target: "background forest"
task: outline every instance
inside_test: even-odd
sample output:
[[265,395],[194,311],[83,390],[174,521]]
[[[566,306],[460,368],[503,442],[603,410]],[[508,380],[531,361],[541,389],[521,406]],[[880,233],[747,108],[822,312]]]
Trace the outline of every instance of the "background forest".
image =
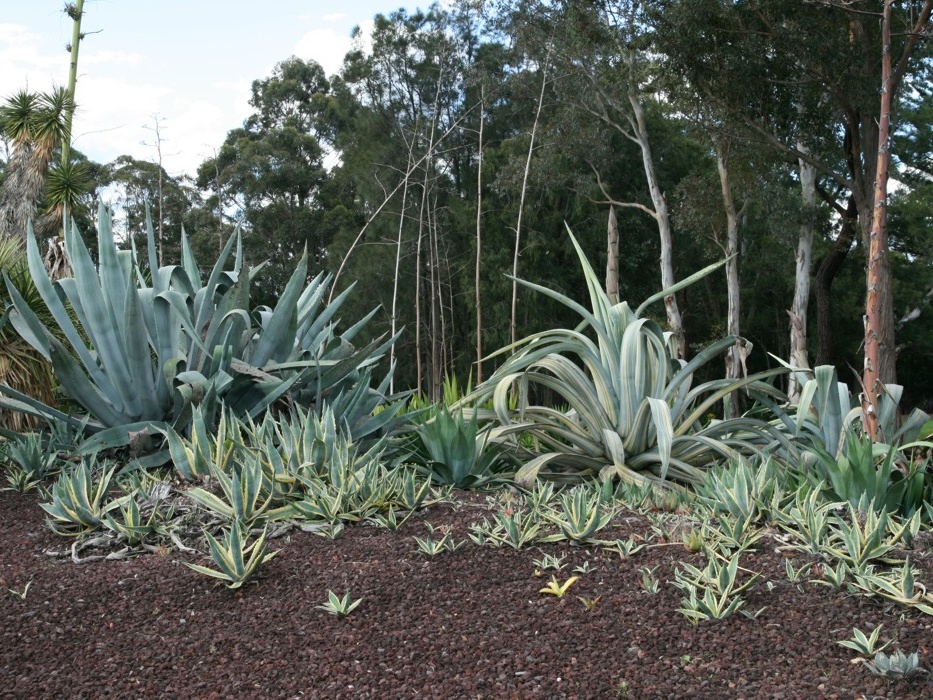
[[[773,355],[798,364],[833,364],[854,387],[861,367],[867,239],[878,134],[881,46],[879,20],[853,3],[781,0],[723,3],[716,0],[460,1],[409,14],[402,10],[376,16],[371,43],[361,37],[338,74],[327,76],[318,64],[284,56],[273,72],[252,83],[252,114],[191,177],[171,177],[159,164],[125,156],[101,165],[72,152],[82,177],[51,171],[37,211],[57,210],[64,180],[79,228],[92,236],[100,200],[112,208],[118,235],[144,249],[146,205],[150,205],[163,265],[179,260],[183,226],[199,261],[212,261],[236,225],[242,228],[247,267],[271,261],[257,281],[260,300],[272,307],[306,249],[310,276],[324,270],[336,276],[335,292],[356,285],[341,313],[352,320],[381,305],[366,333],[404,332],[391,350],[395,390],[411,388],[436,401],[448,376],[477,381],[490,374],[498,359],[477,360],[531,332],[576,324],[567,307],[513,284],[512,274],[581,299],[586,290],[566,228],[570,227],[598,271],[605,269],[609,294],[638,303],[660,289],[730,255],[731,263],[648,312],[674,332],[685,357],[728,332],[747,338],[755,350],[746,358],[749,371],[776,365]],[[906,386],[906,407],[933,401],[931,325],[933,208],[933,122],[929,48],[921,41],[903,67],[894,113],[889,224],[893,331],[897,348],[882,378]],[[43,155],[34,138],[18,135],[7,104],[0,168],[6,190],[25,162]],[[894,2],[894,61],[903,53],[922,2]],[[739,359],[727,360],[727,374],[738,375]]]

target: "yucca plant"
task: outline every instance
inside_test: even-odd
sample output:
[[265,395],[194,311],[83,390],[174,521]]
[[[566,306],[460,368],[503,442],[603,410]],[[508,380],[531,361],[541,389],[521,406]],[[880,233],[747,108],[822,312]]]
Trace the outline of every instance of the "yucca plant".
[[235,520],[229,529],[225,530],[221,540],[218,540],[209,533],[204,533],[209,546],[211,557],[218,569],[211,568],[186,562],[186,566],[198,572],[224,581],[228,588],[235,589],[240,587],[256,574],[261,566],[276,556],[278,552],[268,552],[266,539],[267,533],[265,528],[251,544],[247,544],[248,532],[243,524]]
[[[6,287],[15,309],[9,320],[28,343],[52,363],[65,392],[93,416],[90,431],[110,430],[89,445],[88,450],[127,442],[127,436],[170,426],[186,434],[193,406],[199,405],[210,432],[224,406],[238,416],[257,416],[285,396],[318,410],[329,400],[337,401],[364,425],[373,406],[385,401],[385,384],[369,387],[370,371],[395,338],[380,338],[357,350],[351,343],[376,310],[342,333],[336,332],[336,315],[350,292],[349,288],[327,303],[330,278],[322,274],[307,282],[307,258],[303,256],[274,308],[250,308],[249,284],[261,266],[244,273],[240,232],[230,237],[205,281],[182,232],[180,265],[156,267],[155,236],[148,220],[148,267],[138,259],[135,250],[117,250],[108,210],[100,206],[97,266],[73,223],[65,226],[65,246],[73,277],[52,281],[44,271],[35,236],[27,236],[27,266],[54,324],[45,324],[8,279]],[[51,409],[33,400],[32,410],[47,416]],[[366,426],[373,431],[393,417],[392,413]]]
[[[747,417],[707,422],[707,416],[730,393],[747,387],[777,398],[781,395],[763,381],[785,370],[781,368],[738,380],[718,379],[693,387],[694,374],[740,340],[730,336],[710,345],[688,362],[673,357],[669,333],[643,314],[650,305],[687,286],[719,267],[714,265],[649,298],[633,311],[627,302],[612,304],[575,238],[571,235],[589,289],[590,309],[547,287],[521,280],[524,285],[547,296],[576,312],[583,319],[576,329],[557,329],[536,333],[494,354],[512,353],[489,379],[464,400],[476,405],[492,397],[494,418],[501,424],[496,440],[526,434],[545,447],[544,454],[532,455],[516,476],[520,484],[532,483],[539,475],[599,474],[603,477],[659,484],[668,481],[699,483],[707,465],[782,438],[764,421]],[[553,394],[566,411],[532,403],[537,387]],[[517,398],[517,409],[509,409],[509,398]]]

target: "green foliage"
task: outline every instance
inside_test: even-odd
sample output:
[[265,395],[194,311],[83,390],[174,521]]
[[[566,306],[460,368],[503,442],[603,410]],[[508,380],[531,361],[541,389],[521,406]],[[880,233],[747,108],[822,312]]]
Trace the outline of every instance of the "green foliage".
[[184,563],[190,568],[198,572],[224,581],[228,588],[235,589],[240,587],[257,573],[260,567],[278,554],[278,552],[268,552],[266,540],[267,532],[265,527],[262,532],[251,544],[247,544],[249,532],[243,524],[236,520],[225,532],[220,542],[209,533],[204,534],[209,545],[211,557],[218,569],[212,569],[198,564]]
[[773,520],[794,539],[805,552],[816,555],[823,551],[829,536],[832,514],[837,508],[842,507],[842,503],[827,500],[819,487],[798,489],[793,502],[770,512]]
[[928,615],[933,615],[933,594],[928,593],[924,585],[916,580],[915,571],[911,566],[909,560],[905,560],[899,568],[883,569],[877,572],[873,566],[867,566],[860,572],[854,571],[854,587],[867,593],[896,603],[900,605],[912,607]]
[[837,642],[841,646],[852,649],[864,656],[869,656],[881,651],[889,645],[890,641],[877,648],[878,641],[881,629],[883,625],[879,625],[867,636],[859,629],[853,627],[853,636],[849,639]]
[[490,522],[486,517],[481,523],[475,523],[470,526],[470,538],[476,545],[497,547],[506,545],[518,550],[538,539],[541,525],[535,513],[519,508],[509,508],[494,514],[494,521]]
[[884,509],[878,510],[870,503],[864,502],[858,506],[848,506],[849,516],[848,520],[836,515],[831,517],[828,540],[822,551],[837,560],[843,561],[856,573],[865,573],[870,562],[885,558],[909,533],[913,523],[918,528],[920,512],[916,513],[910,520],[900,523]]
[[[156,508],[152,508],[148,517],[144,517],[135,493],[130,493],[125,503],[118,508],[104,514],[103,524],[108,528],[124,538],[129,546],[133,547],[141,545],[146,537],[157,532],[156,519],[158,512]],[[115,518],[115,513],[120,516]]]
[[340,619],[344,618],[348,615],[360,605],[363,599],[351,600],[349,592],[346,592],[342,598],[338,596],[330,590],[328,592],[328,599],[322,604],[315,607],[324,611]]
[[658,567],[641,567],[639,571],[641,575],[641,580],[642,588],[648,593],[652,595],[658,593],[660,582],[656,574]]
[[93,475],[94,465],[86,459],[79,464],[61,474],[51,488],[52,503],[39,503],[41,507],[50,515],[49,525],[57,534],[65,536],[77,536],[99,527],[107,512],[123,506],[132,497],[126,496],[109,501],[106,500],[110,482],[116,470],[115,466],[103,470],[102,474],[95,479]]
[[501,468],[509,462],[500,445],[490,442],[490,430],[479,428],[476,412],[468,419],[464,418],[463,411],[451,412],[445,406],[436,411],[434,416],[415,428],[416,436],[416,451],[427,464],[422,470],[430,476],[435,483],[455,486],[459,488],[476,487],[496,478],[505,478]]
[[879,439],[875,443],[861,431],[861,409],[845,384],[838,381],[835,367],[819,366],[811,372],[795,371],[801,387],[799,403],[792,414],[763,396],[776,417],[775,424],[794,438],[792,444],[780,444],[778,452],[782,460],[798,464],[802,476],[815,484],[829,483],[828,497],[855,505],[865,500],[874,502],[876,506],[908,516],[921,508],[929,490],[926,464],[914,459],[920,449],[933,447],[933,443],[916,440],[929,416],[916,408],[901,418],[898,407],[904,391],[900,385],[887,385],[879,395],[877,408]]
[[244,457],[232,463],[229,475],[221,467],[211,465],[211,478],[220,488],[223,498],[202,488],[193,488],[188,491],[188,496],[203,506],[227,519],[232,519],[249,527],[266,516],[266,511],[272,502],[272,494],[264,489],[264,476],[261,462],[256,455],[244,455]]
[[908,678],[924,671],[919,664],[919,658],[916,652],[907,655],[899,649],[889,656],[881,651],[876,652],[871,660],[866,660],[865,665],[873,675],[891,679]]
[[738,554],[734,554],[724,562],[715,556],[711,557],[704,570],[683,562],[676,571],[674,585],[686,594],[681,602],[682,606],[679,610],[695,625],[704,620],[720,620],[730,616],[745,604],[740,594],[754,585],[760,575],[754,574],[744,583],[738,583]]
[[[6,309],[10,297],[3,285],[0,289],[0,383],[11,387],[33,398],[46,403],[55,403],[55,379],[51,364],[45,360],[20,337],[8,320]],[[44,305],[29,274],[24,247],[20,237],[0,237],[0,271],[18,291],[26,304],[38,314],[42,315]],[[0,395],[0,428],[8,431],[23,432],[35,426],[37,419],[17,410],[18,406],[7,397]]]
[[11,488],[22,493],[32,490],[48,478],[59,471],[59,454],[53,449],[49,449],[48,443],[39,433],[15,434],[4,445],[5,458],[0,461],[6,463],[6,476]]
[[614,509],[604,500],[602,490],[597,486],[582,484],[561,492],[558,496],[558,507],[542,513],[545,519],[558,527],[563,537],[578,543],[588,541],[599,531],[608,525],[614,514]]
[[703,483],[696,488],[698,499],[710,513],[726,513],[736,518],[756,520],[767,514],[772,503],[782,499],[781,479],[782,475],[777,461],[768,457],[757,467],[751,462],[742,458],[731,460],[726,466],[710,470]]
[[[29,236],[27,258],[39,292],[74,356],[47,328],[8,281],[7,287],[16,310],[10,320],[34,348],[51,360],[64,389],[94,417],[93,430],[113,429],[93,445],[94,449],[114,443],[126,444],[128,434],[170,426],[184,432],[194,407],[199,406],[209,430],[216,424],[222,405],[238,416],[256,417],[284,396],[319,411],[327,401],[338,402],[350,414],[360,406],[371,409],[385,398],[383,392],[369,387],[370,369],[394,339],[374,341],[357,350],[350,343],[373,314],[338,335],[334,320],[348,292],[327,303],[328,279],[323,274],[306,283],[307,260],[302,258],[274,308],[250,308],[249,286],[260,267],[245,273],[239,234],[229,239],[204,283],[184,234],[182,238],[182,265],[157,268],[153,228],[148,226],[148,253],[151,274],[143,274],[133,251],[121,251],[116,248],[108,212],[100,209],[98,267],[94,263],[74,225],[66,233],[66,251],[75,276],[52,282],[44,271],[35,239]],[[231,271],[225,269],[236,244],[237,250]],[[76,310],[77,324],[68,315],[67,304]]]
[[933,443],[922,441],[908,443],[899,447],[872,441],[869,436],[857,432],[851,428],[845,428],[843,439],[843,446],[835,457],[824,451],[814,447],[809,450],[816,458],[813,468],[815,477],[830,484],[832,498],[855,505],[869,500],[877,507],[906,516],[920,511],[930,492],[930,480],[927,474],[927,461],[904,460],[916,448],[933,448]]
[[[495,416],[503,426],[496,439],[518,434],[530,434],[548,450],[532,458],[517,472],[518,483],[531,483],[548,467],[648,483],[662,483],[667,479],[696,483],[702,480],[704,469],[713,461],[734,456],[770,439],[768,425],[750,417],[705,423],[706,415],[730,393],[749,386],[761,393],[775,394],[762,380],[780,370],[739,380],[714,380],[692,388],[693,375],[738,340],[728,337],[707,347],[688,362],[673,359],[668,336],[657,323],[641,316],[644,309],[664,295],[654,295],[633,312],[626,302],[612,305],[577,241],[572,237],[589,291],[591,310],[557,292],[528,282],[522,283],[574,310],[583,319],[577,330],[557,329],[534,334],[499,352],[515,351],[468,399],[478,402],[492,396]],[[533,390],[539,388],[556,396],[569,410],[532,404]],[[713,266],[683,280],[675,289],[682,289],[717,267]],[[518,394],[518,409],[509,411],[508,401],[511,391]],[[596,336],[595,342],[582,331],[587,328]]]
[[[454,552],[462,546],[464,542],[456,542],[448,529],[440,528],[435,528],[428,523],[425,523],[430,533],[427,537],[414,537],[419,551],[429,557],[433,557],[445,552]],[[439,529],[441,533],[440,539],[435,539],[431,536]]]

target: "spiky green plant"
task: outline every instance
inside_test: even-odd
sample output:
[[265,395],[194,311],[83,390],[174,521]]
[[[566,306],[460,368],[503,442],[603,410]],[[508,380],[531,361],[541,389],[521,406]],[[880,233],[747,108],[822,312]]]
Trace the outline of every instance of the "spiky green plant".
[[227,587],[231,589],[239,588],[256,574],[261,566],[276,556],[278,552],[268,552],[266,538],[268,532],[264,529],[251,544],[247,544],[248,532],[243,524],[235,520],[228,530],[224,531],[222,539],[218,540],[209,533],[204,533],[209,546],[211,557],[218,569],[211,568],[186,562],[186,566],[198,572],[224,581]]
[[600,488],[590,484],[581,484],[559,493],[557,507],[542,513],[545,519],[558,527],[562,536],[575,542],[583,542],[589,540],[600,530],[607,526],[613,517],[614,511],[606,501]]
[[248,526],[267,517],[272,500],[272,493],[264,492],[262,463],[255,455],[245,454],[242,459],[232,463],[229,474],[216,465],[211,465],[211,477],[220,486],[221,496],[199,487],[188,490],[188,496],[201,505],[227,519],[240,522]]
[[873,675],[888,678],[907,678],[925,671],[920,665],[918,653],[914,652],[908,655],[899,649],[890,655],[880,651],[876,652],[872,658],[865,661],[865,665]]
[[930,490],[926,470],[927,465],[907,457],[915,448],[933,449],[933,443],[926,441],[915,441],[898,446],[872,441],[869,436],[850,426],[843,429],[841,448],[834,455],[816,446],[807,447],[811,460],[812,478],[829,484],[831,497],[855,505],[865,500],[873,502],[876,507],[907,516],[921,510]]
[[76,536],[99,527],[108,511],[121,507],[129,500],[130,496],[125,496],[107,502],[106,497],[110,482],[116,470],[115,466],[103,470],[102,474],[95,479],[93,474],[94,468],[91,462],[85,460],[69,470],[61,473],[51,490],[52,503],[39,503],[41,507],[50,515],[49,526],[58,534],[65,536]]
[[[51,404],[55,402],[55,379],[51,363],[47,361],[22,338],[8,321],[8,314],[5,310],[10,298],[3,285],[0,289],[0,383],[8,386],[44,403]],[[26,258],[26,252],[21,238],[0,237],[0,271],[19,292],[26,304],[39,314],[43,312],[44,305],[29,274]],[[23,432],[36,426],[37,418],[17,410],[10,400],[0,395],[0,429],[15,432]]]
[[108,528],[124,538],[129,546],[134,547],[140,545],[147,536],[156,533],[156,523],[157,509],[153,508],[147,517],[143,515],[136,497],[136,493],[131,493],[126,503],[104,514],[103,524]]
[[742,584],[738,582],[739,555],[735,553],[724,562],[713,555],[704,569],[700,569],[689,564],[681,563],[675,573],[674,585],[680,589],[685,595],[681,602],[682,606],[679,611],[684,614],[691,623],[696,624],[703,620],[720,620],[730,616],[739,610],[745,603],[740,594],[755,584],[761,576],[754,574]]
[[[708,422],[705,417],[730,393],[747,387],[776,397],[780,394],[762,380],[785,370],[779,369],[737,380],[718,379],[693,387],[694,374],[740,340],[730,336],[710,345],[688,362],[673,358],[669,333],[643,314],[650,305],[696,281],[719,266],[714,265],[649,298],[633,311],[627,302],[612,304],[575,238],[571,234],[589,290],[590,308],[546,287],[524,281],[520,282],[577,312],[582,320],[576,329],[555,329],[534,334],[494,354],[512,353],[489,379],[464,399],[477,405],[492,397],[494,417],[501,423],[498,441],[522,434],[533,437],[546,451],[532,456],[517,474],[518,483],[529,484],[539,476],[562,474],[597,474],[629,481],[663,483],[667,480],[698,483],[709,464],[782,438],[765,421],[748,417]],[[538,388],[553,394],[566,411],[532,403]],[[510,410],[509,397],[517,399],[517,409]]]
[[431,419],[416,427],[415,450],[425,464],[422,470],[436,483],[464,488],[485,483],[492,478],[503,476],[501,472],[511,463],[498,444],[490,442],[490,431],[479,426],[476,412],[469,418],[465,418],[462,411],[453,412],[442,406]]
[[344,618],[354,610],[361,604],[363,599],[351,600],[349,591],[341,597],[329,590],[327,601],[315,607],[324,611],[340,619]]
[[[322,274],[307,283],[308,261],[303,256],[274,308],[250,308],[250,281],[262,267],[244,273],[240,233],[231,236],[205,281],[182,233],[182,264],[156,268],[155,236],[148,221],[148,270],[134,251],[117,249],[108,211],[102,206],[99,214],[98,261],[96,265],[74,224],[65,228],[65,248],[74,277],[52,281],[45,272],[34,235],[27,238],[27,268],[55,324],[45,324],[8,279],[6,287],[15,308],[9,319],[26,341],[52,363],[65,392],[95,417],[90,430],[112,429],[88,448],[125,443],[128,435],[169,425],[185,434],[193,406],[199,406],[210,431],[224,406],[238,416],[257,416],[285,396],[318,410],[328,401],[336,402],[364,429],[375,430],[394,416],[371,418],[372,408],[385,401],[385,382],[374,388],[369,385],[371,370],[394,338],[380,338],[361,348],[353,348],[352,341],[376,310],[340,334],[336,328],[336,315],[350,292],[349,288],[328,303],[329,277]],[[51,409],[32,401],[33,410],[47,416]],[[60,342],[53,330],[66,338]]]

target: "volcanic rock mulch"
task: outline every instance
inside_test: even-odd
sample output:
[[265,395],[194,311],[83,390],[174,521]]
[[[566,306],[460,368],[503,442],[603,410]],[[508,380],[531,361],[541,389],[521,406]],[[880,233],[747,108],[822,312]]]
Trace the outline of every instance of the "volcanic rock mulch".
[[[701,562],[678,543],[644,549],[628,559],[596,549],[554,544],[523,550],[481,548],[469,542],[455,552],[428,558],[418,552],[413,535],[426,536],[425,522],[450,526],[457,540],[466,540],[470,524],[490,516],[485,495],[466,494],[459,505],[442,504],[420,513],[395,534],[369,526],[349,527],[336,542],[297,529],[271,543],[279,552],[256,580],[233,592],[182,565],[182,561],[209,563],[206,557],[172,551],[124,560],[81,563],[46,552],[66,550],[69,543],[48,530],[34,494],[0,493],[0,635],[0,697],[9,698],[464,698],[933,698],[933,673],[895,682],[877,678],[836,642],[850,637],[854,626],[867,632],[883,622],[882,639],[893,639],[907,653],[919,651],[922,666],[933,668],[933,618],[814,584],[788,582],[776,543],[765,538],[741,565],[764,576],[748,596],[745,609],[757,615],[691,625],[678,610],[681,594],[670,582],[677,561]],[[567,557],[557,580],[563,582],[588,561],[589,569],[562,599],[539,593],[552,572],[537,577],[534,562],[544,552]],[[316,608],[330,591],[362,599],[361,605],[342,621]],[[649,532],[649,521],[631,512],[621,516],[611,537]],[[928,582],[933,581],[933,557],[929,549],[910,552]],[[661,583],[656,595],[643,590],[641,568],[655,568]],[[8,589],[20,592],[32,581],[22,601]],[[579,598],[597,602],[591,610]]]

